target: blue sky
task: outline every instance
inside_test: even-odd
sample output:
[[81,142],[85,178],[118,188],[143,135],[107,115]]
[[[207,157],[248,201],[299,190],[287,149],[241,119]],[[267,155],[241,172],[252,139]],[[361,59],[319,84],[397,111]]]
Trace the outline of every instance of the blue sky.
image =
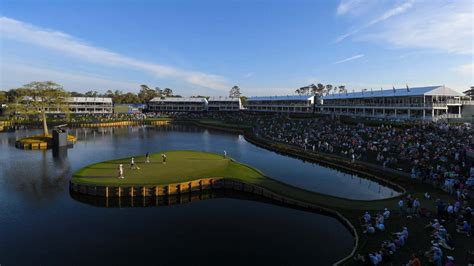
[[77,0],[73,1],[19,0],[3,0],[0,5],[0,89],[15,88],[34,80],[53,80],[63,85],[66,89],[79,91],[117,89],[127,91],[137,91],[140,84],[170,88],[182,95],[226,95],[231,86],[239,85],[245,96],[292,94],[296,88],[313,83],[344,85],[350,90],[370,89],[431,85],[445,85],[461,91],[474,85],[473,61],[474,51],[474,2],[467,0],[450,1],[432,0],[388,0],[294,1],[288,0],[262,1],[207,1],[147,1]]

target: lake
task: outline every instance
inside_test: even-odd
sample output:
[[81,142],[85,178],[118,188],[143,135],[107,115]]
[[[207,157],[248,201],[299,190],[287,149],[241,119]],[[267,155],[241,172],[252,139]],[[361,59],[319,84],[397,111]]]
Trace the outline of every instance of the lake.
[[41,130],[22,130],[0,133],[0,264],[40,264],[54,265],[75,264],[125,264],[143,262],[165,265],[178,264],[206,265],[239,264],[272,264],[281,265],[330,264],[350,253],[353,243],[353,238],[349,231],[334,218],[320,214],[290,208],[250,198],[220,196],[184,204],[142,208],[106,208],[84,203],[73,198],[69,191],[69,180],[73,172],[92,163],[117,158],[169,150],[198,150],[222,153],[225,149],[228,155],[239,161],[257,168],[269,176],[289,184],[317,192],[353,199],[379,199],[399,195],[396,191],[364,178],[262,149],[245,141],[242,135],[209,130],[193,126],[177,125],[155,127],[143,126],[113,128],[94,128],[70,129],[69,133],[77,136],[78,142],[63,156],[53,156],[52,151],[25,151],[14,148],[15,139],[22,136],[38,134]]

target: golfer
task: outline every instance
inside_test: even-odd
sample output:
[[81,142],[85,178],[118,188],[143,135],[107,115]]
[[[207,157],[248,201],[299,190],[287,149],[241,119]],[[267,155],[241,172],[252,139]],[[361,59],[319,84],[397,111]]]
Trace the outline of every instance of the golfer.
[[124,178],[123,173],[123,164],[119,164],[118,170],[119,174],[119,178],[123,178],[122,179]]
[[227,153],[225,149],[223,153],[224,155],[224,160],[227,156]]
[[146,159],[145,163],[150,163],[150,159],[148,151],[146,154]]
[[161,155],[162,159],[162,163],[165,164],[166,164],[166,160],[167,158],[166,154],[163,154]]
[[135,163],[133,156],[131,159],[131,169],[140,169]]

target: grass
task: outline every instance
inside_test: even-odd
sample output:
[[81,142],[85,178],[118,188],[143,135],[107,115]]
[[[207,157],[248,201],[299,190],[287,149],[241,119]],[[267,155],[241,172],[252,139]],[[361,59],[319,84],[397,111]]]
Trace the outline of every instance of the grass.
[[128,113],[129,109],[129,106],[127,105],[115,105],[114,108],[114,113]]
[[[131,158],[125,158],[93,164],[80,170],[73,175],[72,182],[76,183],[100,185],[160,185],[190,181],[202,178],[219,177],[237,178],[252,183],[261,181],[265,178],[262,173],[250,167],[236,162],[229,158],[225,158],[221,155],[212,153],[191,151],[168,151],[163,153],[167,155],[167,160],[166,164],[162,164],[161,153],[150,154],[150,163],[145,163],[145,156],[134,156],[136,165],[141,169],[130,169]],[[118,164],[124,164],[124,179],[118,179]]]

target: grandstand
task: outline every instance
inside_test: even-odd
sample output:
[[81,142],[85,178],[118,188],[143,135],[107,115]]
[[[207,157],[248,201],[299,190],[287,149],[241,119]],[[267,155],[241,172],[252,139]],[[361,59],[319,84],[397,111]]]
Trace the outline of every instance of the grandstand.
[[211,97],[207,99],[208,103],[208,110],[211,111],[238,111],[242,109],[242,104],[240,98],[222,97]]
[[[69,114],[75,115],[76,114],[113,114],[113,105],[112,98],[106,97],[68,97],[65,102],[68,104]],[[66,111],[55,108],[47,108],[46,113],[54,115],[58,114],[62,114]],[[31,100],[31,97],[24,97],[28,100]]]
[[291,96],[281,96],[259,97],[251,97],[247,99],[245,106],[248,111],[265,112],[271,112],[294,113],[312,113],[314,109],[315,100],[315,96],[301,95],[293,95]]
[[472,105],[470,98],[456,91],[444,86],[430,86],[428,87],[422,87],[397,89],[379,90],[345,93],[335,93],[322,97],[321,105],[317,106],[316,110],[322,113],[344,115],[368,117],[376,117],[390,119],[410,119],[436,121],[440,119],[453,118],[460,118],[464,116],[472,116],[470,105]]
[[206,98],[181,97],[166,97],[164,98],[158,97],[151,99],[148,105],[148,111],[153,112],[184,112],[203,111],[207,111],[207,102]]

